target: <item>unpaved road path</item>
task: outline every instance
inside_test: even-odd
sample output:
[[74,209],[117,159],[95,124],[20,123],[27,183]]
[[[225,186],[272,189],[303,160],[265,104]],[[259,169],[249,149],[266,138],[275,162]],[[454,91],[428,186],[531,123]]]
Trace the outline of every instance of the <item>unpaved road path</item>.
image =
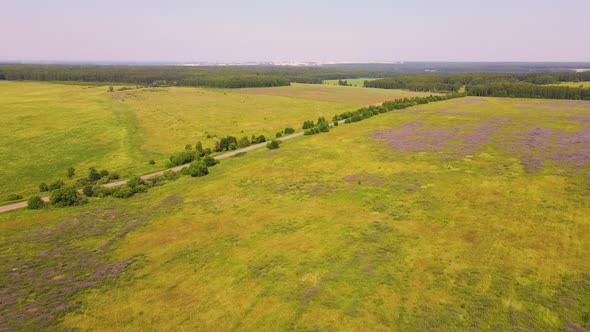
[[[256,149],[261,148],[266,146],[267,142],[265,142],[256,144],[243,148],[221,154],[214,157],[217,160],[225,159],[236,155],[242,153]],[[4,212],[21,208],[27,207],[27,202],[19,202],[11,204],[8,205],[0,206],[0,212]],[[288,135],[278,138],[278,140],[284,141],[298,137],[304,135],[303,131]],[[102,185],[105,187],[113,187],[120,186],[126,184],[129,180],[120,180],[122,181],[113,182]],[[141,176],[142,179],[148,179],[152,177],[164,174],[165,170]],[[184,168],[189,166],[189,164],[185,164],[167,170],[177,172]],[[49,202],[49,196],[43,197],[42,198],[45,202]],[[341,120],[340,123],[344,123],[344,120]]]

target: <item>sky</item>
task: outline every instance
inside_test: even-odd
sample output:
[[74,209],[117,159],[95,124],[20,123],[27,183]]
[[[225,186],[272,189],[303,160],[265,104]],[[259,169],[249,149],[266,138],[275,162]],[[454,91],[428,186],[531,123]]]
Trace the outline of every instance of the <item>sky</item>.
[[291,61],[339,61],[343,62],[418,61],[590,61],[590,0],[468,0],[407,0],[403,1],[359,0],[261,0],[239,1],[217,0],[99,0],[0,0],[0,61],[117,61],[140,62],[202,62]]

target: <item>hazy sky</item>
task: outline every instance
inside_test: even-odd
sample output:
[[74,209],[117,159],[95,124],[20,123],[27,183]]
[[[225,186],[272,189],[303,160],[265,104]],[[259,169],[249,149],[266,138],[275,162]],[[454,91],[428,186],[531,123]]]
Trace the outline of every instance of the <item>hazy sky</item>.
[[92,0],[0,0],[0,60],[45,61],[267,61],[271,60],[330,61],[512,61],[590,61],[590,0],[418,0],[388,1],[372,0],[340,1],[304,0],[205,1],[193,0]]

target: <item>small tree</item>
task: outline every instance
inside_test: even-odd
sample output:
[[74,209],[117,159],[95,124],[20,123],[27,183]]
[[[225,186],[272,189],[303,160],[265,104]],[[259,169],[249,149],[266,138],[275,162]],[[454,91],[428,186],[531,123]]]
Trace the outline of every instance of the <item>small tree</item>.
[[246,147],[250,145],[251,144],[250,141],[247,136],[244,136],[239,140],[238,145],[240,147]]
[[43,208],[45,207],[45,203],[42,199],[41,197],[35,195],[30,198],[27,203],[27,208],[30,209],[34,210]]
[[39,187],[40,192],[47,192],[49,189],[47,184],[43,182],[43,183],[40,184]]
[[57,180],[49,184],[48,188],[50,191],[62,188],[65,184],[62,180]]
[[280,146],[280,141],[278,140],[273,140],[267,144],[266,147],[269,149],[278,149]]
[[204,161],[193,161],[188,168],[188,174],[189,174],[193,177],[198,177],[207,175],[209,172],[207,166]]
[[81,195],[78,193],[74,187],[62,187],[62,188],[52,191],[50,198],[50,201],[53,206],[59,207],[63,207],[83,204],[85,202]]
[[93,167],[92,167],[90,168],[89,169],[88,180],[93,182],[96,181],[100,180],[101,177],[99,172]]
[[119,198],[128,198],[134,195],[134,191],[133,190],[129,185],[125,184],[117,188],[112,194],[114,197]]
[[94,194],[94,190],[92,185],[86,185],[83,189],[83,193],[88,197],[92,197]]
[[215,166],[214,165],[220,162],[214,158],[210,156],[206,156],[203,160],[207,167]]
[[201,142],[200,141],[195,144],[195,151],[200,155],[198,156],[203,156],[204,154],[204,152],[203,147]]
[[290,127],[288,127],[284,129],[284,133],[287,134],[291,134],[295,132],[295,129]]
[[275,138],[279,138],[283,136],[282,132],[277,132],[275,136],[277,137]]
[[71,179],[74,177],[75,173],[75,169],[73,167],[69,167],[67,170],[67,176],[70,180]]

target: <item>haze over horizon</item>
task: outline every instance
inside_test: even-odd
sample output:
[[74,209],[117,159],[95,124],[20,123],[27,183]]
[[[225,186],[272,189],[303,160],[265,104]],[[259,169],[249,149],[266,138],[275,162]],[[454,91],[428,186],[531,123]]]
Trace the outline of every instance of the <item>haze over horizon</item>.
[[284,3],[262,0],[245,3],[234,1],[220,1],[213,3],[202,1],[172,0],[164,3],[153,1],[128,1],[124,4],[111,0],[89,3],[66,0],[43,3],[32,0],[4,3],[0,30],[13,32],[1,34],[0,41],[4,46],[0,55],[0,61],[45,62],[55,61],[72,62],[241,62],[299,61],[316,62],[467,61],[532,61],[581,62],[590,61],[590,44],[586,35],[588,28],[586,16],[590,9],[590,2],[584,0],[542,1],[524,0],[515,2],[503,0],[483,4],[466,0],[397,2],[376,0],[366,1],[361,9],[352,4],[332,0],[321,2],[306,0]]

